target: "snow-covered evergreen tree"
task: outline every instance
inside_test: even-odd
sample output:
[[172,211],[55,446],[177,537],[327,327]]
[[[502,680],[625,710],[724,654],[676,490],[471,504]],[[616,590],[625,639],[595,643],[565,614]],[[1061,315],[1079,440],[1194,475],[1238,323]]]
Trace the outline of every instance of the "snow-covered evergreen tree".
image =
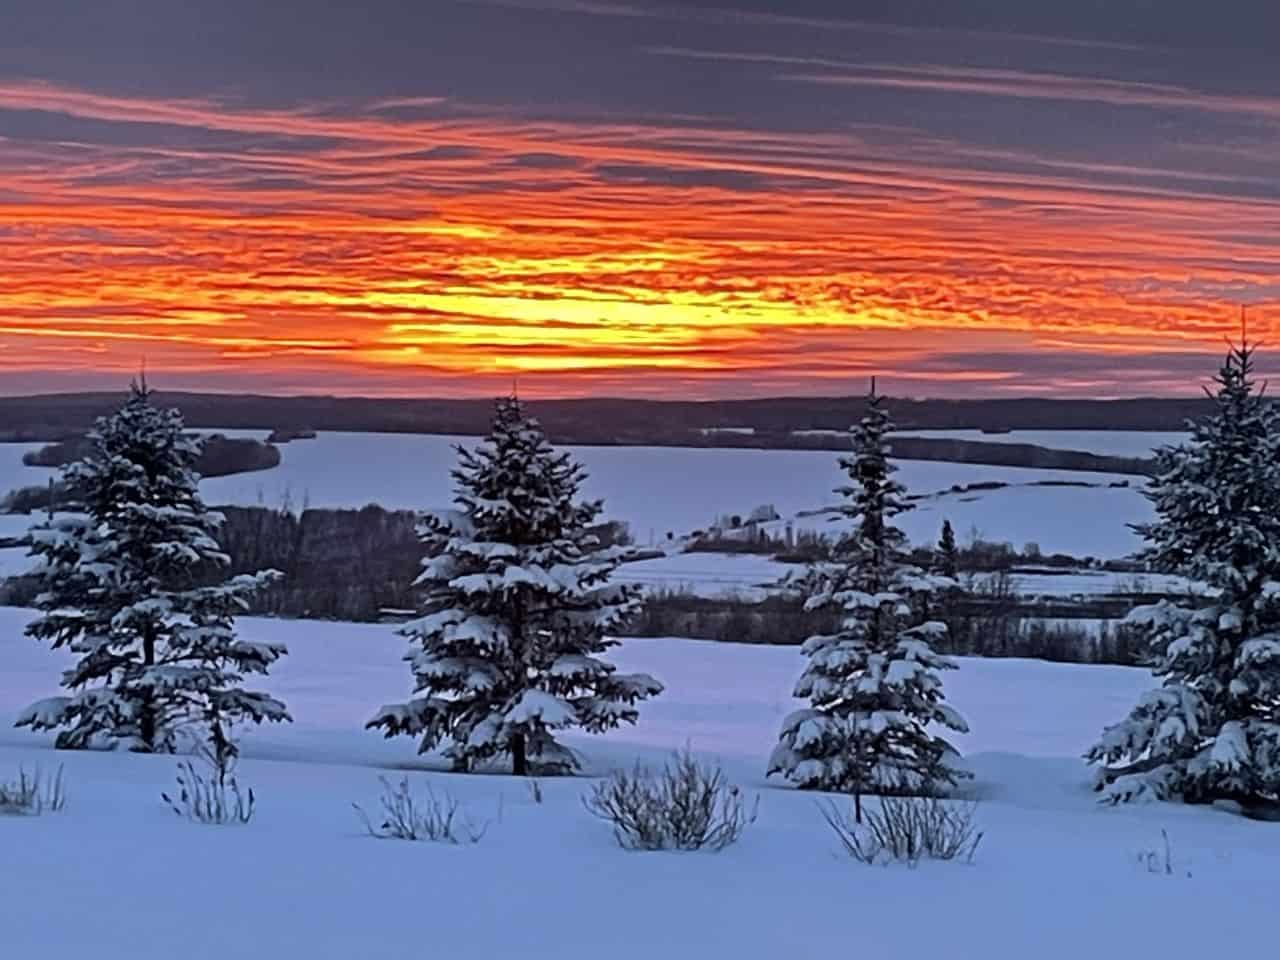
[[854,793],[934,789],[955,783],[964,774],[951,765],[957,752],[930,728],[937,725],[964,732],[967,724],[945,701],[938,671],[955,668],[952,662],[934,652],[933,643],[946,636],[946,625],[922,616],[926,597],[954,582],[916,568],[905,560],[906,538],[892,519],[911,507],[888,459],[891,424],[887,408],[872,388],[865,417],[853,431],[853,454],[840,461],[851,483],[836,490],[846,500],[841,512],[853,527],[837,546],[833,562],[815,566],[800,584],[808,593],[806,609],[833,609],[843,614],[837,633],[810,637],[801,648],[808,661],[794,694],[810,701],[810,706],[787,717],[767,772],[780,774],[802,788]]
[[1145,796],[1199,803],[1231,798],[1244,804],[1280,799],[1280,560],[1280,416],[1252,379],[1254,348],[1245,341],[1231,349],[1216,378],[1216,411],[1202,422],[1191,424],[1191,441],[1158,452],[1158,473],[1147,489],[1157,520],[1138,529],[1147,542],[1147,556],[1157,567],[1211,587],[1211,599],[1197,603],[1162,603],[1133,610],[1130,620],[1150,625],[1158,656],[1154,672],[1163,685],[1143,696],[1127,719],[1107,729],[1086,758],[1100,766],[1098,786],[1111,801]]
[[199,496],[194,468],[201,441],[184,433],[180,412],[154,407],[145,384],[135,385],[120,412],[99,421],[91,435],[92,453],[63,470],[63,479],[83,512],[56,515],[32,529],[32,548],[42,589],[36,603],[42,615],[28,626],[28,635],[68,649],[79,658],[61,679],[71,694],[38,702],[19,715],[17,726],[60,730],[56,742],[61,748],[126,748],[146,752],[169,752],[178,747],[180,734],[200,738],[215,757],[228,761],[236,752],[230,729],[235,723],[289,720],[284,704],[266,694],[242,689],[246,674],[263,674],[287,651],[279,644],[244,641],[236,635],[234,620],[252,594],[276,574],[270,571],[209,584],[230,561],[213,538],[222,516],[207,509]]
[[958,577],[958,551],[953,529],[948,519],[944,519],[937,548],[936,572],[951,579]]
[[660,692],[663,687],[648,674],[624,675],[600,656],[617,642],[608,637],[638,608],[637,591],[609,581],[622,556],[618,550],[601,550],[589,529],[601,511],[601,503],[576,500],[585,472],[567,454],[555,452],[537,422],[526,417],[518,399],[498,400],[490,436],[472,452],[460,447],[454,477],[458,510],[425,515],[421,534],[429,552],[419,582],[425,589],[424,616],[402,629],[413,645],[408,656],[418,697],[407,703],[383,707],[367,726],[420,738],[420,753],[445,743],[445,753],[460,771],[500,756],[510,756],[514,774],[568,772],[578,767],[574,754],[555,740],[554,732],[575,727],[598,733],[638,717],[637,702]]

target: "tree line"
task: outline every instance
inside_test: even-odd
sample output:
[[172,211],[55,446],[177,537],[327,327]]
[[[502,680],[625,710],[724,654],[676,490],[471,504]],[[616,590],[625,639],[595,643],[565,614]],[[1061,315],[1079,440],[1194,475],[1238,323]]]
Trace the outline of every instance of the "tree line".
[[[594,533],[603,504],[579,499],[583,468],[551,444],[517,398],[498,401],[487,439],[473,451],[458,449],[454,508],[421,517],[417,617],[399,628],[408,643],[412,697],[372,711],[367,727],[416,739],[420,753],[441,751],[459,772],[504,763],[516,774],[573,772],[579,760],[558,738],[568,729],[597,733],[637,720],[643,702],[663,692],[658,677],[620,673],[607,657],[621,629],[640,609],[639,592],[612,577],[624,556]],[[122,410],[97,422],[84,457],[64,470],[64,480],[82,499],[80,512],[53,516],[31,531],[41,590],[28,634],[78,657],[61,681],[68,694],[35,703],[18,717],[18,725],[57,732],[58,747],[173,752],[190,736],[217,758],[234,758],[239,726],[290,720],[286,705],[252,685],[288,652],[281,645],[241,638],[235,618],[280,575],[269,569],[210,578],[208,571],[231,564],[215,536],[223,518],[203,504],[197,490],[200,442],[185,433],[179,412],[157,408],[145,383],[134,386]],[[1160,451],[1148,491],[1157,519],[1140,529],[1155,567],[1207,585],[1207,596],[1180,604],[1165,600],[1132,612],[1149,630],[1156,686],[1087,753],[1105,798],[1117,801],[1146,796],[1200,803],[1231,799],[1250,811],[1280,801],[1280,511],[1280,421],[1253,378],[1253,346],[1233,346],[1217,375],[1211,414],[1194,425],[1190,442]],[[958,588],[954,535],[947,528],[927,565],[913,559],[895,518],[912,507],[889,459],[890,415],[874,387],[841,465],[848,480],[839,488],[846,531],[830,554],[788,584],[809,612],[830,618],[800,646],[801,667],[794,693],[808,704],[785,719],[767,771],[801,787],[849,793],[936,793],[968,776],[947,733],[967,731],[966,721],[946,700],[943,676],[958,665],[941,652],[947,643],[946,604]]]

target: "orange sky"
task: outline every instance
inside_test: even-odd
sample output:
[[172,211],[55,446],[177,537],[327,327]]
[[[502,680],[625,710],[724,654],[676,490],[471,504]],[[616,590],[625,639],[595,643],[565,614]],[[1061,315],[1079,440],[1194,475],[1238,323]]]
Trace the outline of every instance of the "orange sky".
[[[854,107],[791,126],[775,104],[772,124],[743,110],[702,114],[694,91],[685,114],[473,101],[443,81],[416,94],[271,101],[241,92],[125,90],[39,75],[0,79],[0,390],[66,389],[124,378],[145,362],[167,385],[302,392],[465,394],[490,391],[518,376],[530,393],[683,396],[850,392],[874,372],[911,394],[1061,393],[1106,395],[1187,390],[1248,301],[1255,328],[1266,332],[1280,302],[1280,96],[1027,69],[850,61],[812,53],[803,36],[749,50],[646,45],[643,63],[711,71]],[[1045,120],[1058,110],[1083,142],[1017,142],[1018,116]],[[949,107],[971,118],[999,117],[1002,135],[957,135],[938,119]],[[1114,135],[1126,118],[1153,137]],[[880,122],[890,102],[901,122]]]

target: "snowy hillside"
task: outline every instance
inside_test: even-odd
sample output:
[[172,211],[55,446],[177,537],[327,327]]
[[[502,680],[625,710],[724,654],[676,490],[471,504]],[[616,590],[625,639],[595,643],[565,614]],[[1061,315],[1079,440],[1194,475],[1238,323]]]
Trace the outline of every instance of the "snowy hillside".
[[[247,827],[209,828],[178,821],[159,800],[175,769],[171,757],[52,752],[47,737],[12,730],[12,717],[31,699],[53,693],[63,658],[20,636],[28,613],[0,609],[0,772],[65,763],[71,803],[63,813],[38,819],[0,818],[0,903],[6,955],[138,960],[398,956],[618,958],[725,956],[737,958],[829,957],[857,951],[892,960],[936,956],[1077,958],[1145,953],[1178,959],[1219,951],[1226,929],[1236,950],[1265,951],[1272,940],[1270,879],[1280,852],[1280,826],[1250,822],[1217,810],[1158,805],[1113,809],[1096,806],[1078,755],[1150,682],[1141,671],[1017,661],[967,661],[946,679],[952,702],[969,717],[974,733],[958,740],[975,772],[984,837],[976,865],[868,868],[840,858],[810,796],[763,782],[762,772],[801,661],[795,649],[655,640],[627,642],[616,657],[622,668],[654,672],[668,691],[644,707],[639,726],[574,742],[594,773],[684,746],[723,758],[730,776],[761,798],[760,821],[722,855],[624,853],[580,805],[585,779],[546,781],[546,803],[536,806],[523,782],[506,777],[415,773],[464,800],[474,818],[494,821],[478,847],[382,842],[363,837],[349,803],[375,804],[378,776],[421,767],[409,741],[385,741],[360,727],[378,705],[408,693],[402,641],[384,627],[245,620],[245,637],[286,641],[292,653],[273,673],[271,689],[290,704],[296,723],[246,735],[242,777],[259,791],[260,815]],[[1140,852],[1160,848],[1162,827],[1171,837],[1176,875],[1150,874],[1138,861]],[[1146,924],[1143,917],[1208,917],[1214,920]]]

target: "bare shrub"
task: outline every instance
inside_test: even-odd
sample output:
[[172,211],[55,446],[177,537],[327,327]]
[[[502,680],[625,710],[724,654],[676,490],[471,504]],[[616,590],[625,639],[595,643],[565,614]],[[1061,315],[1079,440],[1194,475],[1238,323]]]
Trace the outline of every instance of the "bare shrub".
[[45,776],[38,766],[29,774],[20,766],[17,779],[10,782],[0,782],[0,815],[16,815],[37,816],[62,810],[67,800],[63,780],[63,769],[60,765],[52,777]]
[[936,797],[902,796],[883,796],[880,801],[880,811],[867,811],[864,823],[859,823],[850,812],[843,812],[831,801],[818,805],[823,817],[837,836],[848,855],[865,864],[900,862],[913,866],[926,859],[972,863],[984,834],[975,825],[977,803],[952,801]]
[[595,785],[590,795],[584,798],[585,808],[595,816],[612,824],[617,841],[625,850],[722,850],[738,840],[746,827],[757,820],[759,797],[748,811],[739,787],[728,784],[720,766],[700,763],[686,750],[679,753],[658,772],[637,764],[631,772],[617,771]]
[[379,777],[383,790],[380,800],[383,821],[377,827],[359,804],[353,806],[370,836],[380,839],[439,842],[452,844],[477,843],[484,837],[489,824],[476,825],[470,821],[460,803],[446,792],[438,796],[428,783],[425,788],[425,797],[421,800],[413,796],[407,776],[394,785],[384,777]]
[[162,799],[179,817],[207,825],[244,825],[251,821],[255,812],[255,794],[251,788],[242,790],[234,773],[234,756],[216,753],[202,744],[196,754],[208,768],[208,774],[201,773],[192,759],[179,763],[177,778],[178,789],[174,795],[162,793]]

